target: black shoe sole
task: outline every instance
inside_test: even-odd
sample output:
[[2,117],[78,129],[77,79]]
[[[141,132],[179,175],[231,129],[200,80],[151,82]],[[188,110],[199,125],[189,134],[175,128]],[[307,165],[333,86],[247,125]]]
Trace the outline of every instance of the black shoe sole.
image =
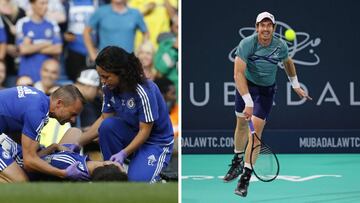
[[223,179],[224,184],[225,183],[229,183],[232,182],[238,178],[236,177],[230,180],[227,180]]
[[236,190],[235,189],[235,194],[240,196],[245,197],[247,196],[247,192],[243,192]]

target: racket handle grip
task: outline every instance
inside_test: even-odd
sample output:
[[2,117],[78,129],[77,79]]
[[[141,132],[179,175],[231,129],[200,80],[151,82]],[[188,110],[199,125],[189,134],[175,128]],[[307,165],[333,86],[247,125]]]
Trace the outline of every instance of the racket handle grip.
[[252,120],[248,120],[250,121],[248,122],[251,133],[252,134],[256,133],[255,132],[254,126]]

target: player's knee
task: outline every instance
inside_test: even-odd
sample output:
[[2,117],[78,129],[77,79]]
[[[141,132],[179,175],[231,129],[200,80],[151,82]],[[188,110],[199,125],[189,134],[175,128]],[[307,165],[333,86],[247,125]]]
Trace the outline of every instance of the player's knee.
[[14,183],[28,182],[28,178],[24,171],[14,162],[6,168],[1,172],[0,171],[0,176],[3,182]]
[[27,176],[24,174],[23,175],[19,175],[16,177],[16,181],[13,181],[19,183],[25,182],[28,182],[29,181]]

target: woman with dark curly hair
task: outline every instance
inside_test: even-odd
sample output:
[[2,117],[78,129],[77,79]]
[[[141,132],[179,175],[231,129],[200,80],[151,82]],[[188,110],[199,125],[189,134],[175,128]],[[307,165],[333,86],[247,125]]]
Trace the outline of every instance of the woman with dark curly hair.
[[104,100],[103,105],[102,114],[89,130],[84,133],[78,144],[83,145],[98,137],[101,151],[105,160],[117,161],[122,165],[127,157],[130,159],[128,174],[129,181],[136,181],[155,182],[160,179],[159,174],[167,165],[171,156],[173,147],[173,131],[169,117],[167,106],[156,84],[146,78],[139,60],[133,53],[130,54],[121,48],[113,46],[107,46],[98,55],[95,61],[97,70],[103,84]]

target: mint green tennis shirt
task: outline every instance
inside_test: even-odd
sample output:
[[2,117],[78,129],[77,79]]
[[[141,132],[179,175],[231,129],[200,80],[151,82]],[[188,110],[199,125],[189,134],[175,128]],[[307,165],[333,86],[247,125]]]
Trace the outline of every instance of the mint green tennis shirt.
[[288,58],[288,47],[286,43],[282,40],[275,36],[273,36],[270,45],[266,47],[263,46],[258,43],[258,37],[257,33],[254,34],[243,39],[240,42],[235,53],[239,57],[244,61],[247,65],[245,72],[245,76],[247,79],[255,84],[262,86],[270,86],[275,84],[276,75],[278,67],[278,63],[283,61]]

